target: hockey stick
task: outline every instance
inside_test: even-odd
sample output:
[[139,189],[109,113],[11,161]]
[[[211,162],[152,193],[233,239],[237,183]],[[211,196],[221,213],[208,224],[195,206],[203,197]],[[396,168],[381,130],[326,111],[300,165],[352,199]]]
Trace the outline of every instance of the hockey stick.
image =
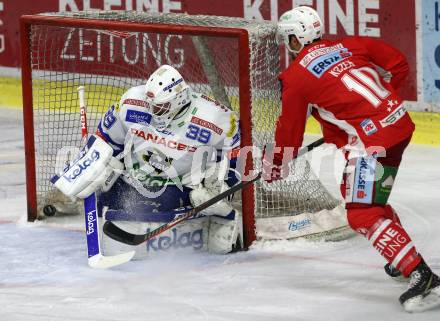
[[[248,181],[240,182],[229,189],[219,194],[206,202],[179,216],[167,223],[155,229],[144,234],[132,234],[120,228],[111,221],[107,221],[104,223],[103,230],[106,235],[115,240],[130,245],[138,245],[151,239],[169,229],[170,229],[179,223],[193,216],[223,199],[259,180],[263,176],[261,171],[256,177]],[[322,138],[301,149],[294,158],[296,158],[321,145],[324,143],[324,139]]]
[[170,229],[179,223],[193,216],[237,191],[242,189],[260,179],[262,174],[260,172],[256,177],[248,181],[242,182],[223,192],[204,203],[181,215],[169,222],[147,233],[139,235],[130,233],[123,230],[110,221],[105,221],[103,228],[105,234],[113,239],[126,244],[133,245],[138,245],[148,240],[153,238],[167,230]]
[[[128,252],[112,256],[103,256],[100,246],[100,237],[95,193],[92,194],[84,199],[85,221],[87,238],[88,260],[88,265],[93,268],[100,268],[104,269],[119,265],[128,262],[133,258],[135,251]],[[83,85],[77,88],[79,98],[83,144],[87,140],[88,132],[87,126],[85,98],[84,95],[85,89]]]

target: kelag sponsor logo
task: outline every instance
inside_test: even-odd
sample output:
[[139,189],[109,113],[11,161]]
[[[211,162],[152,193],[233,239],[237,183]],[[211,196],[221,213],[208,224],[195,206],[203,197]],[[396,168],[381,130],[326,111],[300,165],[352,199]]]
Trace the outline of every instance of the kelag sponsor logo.
[[312,222],[311,219],[307,219],[309,218],[298,221],[293,221],[289,223],[288,229],[291,231],[297,231],[311,226]]
[[352,56],[352,53],[345,48],[342,49],[342,50],[324,55],[313,60],[307,68],[310,72],[318,78],[320,78],[324,73],[326,71],[344,59]]
[[91,154],[89,158],[87,158],[84,160],[75,164],[73,168],[69,169],[71,170],[71,174],[70,175],[66,173],[66,174],[62,176],[65,177],[70,183],[83,173],[84,170],[88,167],[94,162],[100,158],[100,153],[96,150],[94,150]]
[[[171,231],[171,235],[166,235],[157,237],[150,240],[146,242],[146,248],[147,252],[151,252],[164,251],[171,249],[187,248],[191,248],[195,250],[199,250],[204,246],[203,237],[203,229],[196,230],[182,233],[178,233],[178,229],[174,228]],[[146,233],[150,233],[150,228],[146,229]]]
[[95,229],[96,223],[96,210],[93,210],[87,213],[87,227],[86,234],[89,235],[95,232],[96,228]]
[[145,125],[146,125],[150,124],[152,116],[151,115],[151,114],[134,110],[127,110],[126,119],[125,119],[127,122],[138,123]]

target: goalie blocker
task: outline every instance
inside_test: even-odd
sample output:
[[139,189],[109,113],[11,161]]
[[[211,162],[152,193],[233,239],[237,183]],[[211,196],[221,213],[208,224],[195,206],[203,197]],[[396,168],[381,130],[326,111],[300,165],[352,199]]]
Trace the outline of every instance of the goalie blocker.
[[125,167],[119,160],[112,156],[113,152],[112,148],[98,136],[92,135],[88,140],[86,145],[80,152],[77,158],[73,161],[71,165],[64,169],[64,171],[60,176],[56,175],[50,181],[66,196],[71,197],[86,198],[97,190],[102,187],[104,191],[109,190]]

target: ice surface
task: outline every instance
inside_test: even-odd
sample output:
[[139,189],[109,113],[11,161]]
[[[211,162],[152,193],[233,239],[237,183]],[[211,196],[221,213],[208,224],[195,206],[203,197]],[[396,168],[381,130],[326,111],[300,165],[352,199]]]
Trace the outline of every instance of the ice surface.
[[[440,309],[417,315],[406,314],[396,300],[406,286],[389,280],[383,271],[383,260],[363,238],[358,237],[335,243],[314,242],[302,240],[258,243],[247,252],[224,256],[212,255],[205,253],[171,253],[147,260],[131,262],[110,270],[93,270],[87,266],[85,237],[78,224],[82,218],[60,221],[27,223],[25,217],[26,204],[25,197],[24,155],[21,115],[18,111],[2,109],[0,117],[0,321],[104,320],[115,321],[159,320],[278,321],[306,320],[323,321],[381,320],[398,321],[411,320],[438,321],[440,316]],[[410,146],[404,158],[391,199],[418,248],[437,273],[440,273],[440,173],[439,168],[440,148],[417,146]],[[335,171],[340,174],[341,167],[331,160],[335,156],[327,156],[323,166],[324,180],[333,193],[337,194]]]

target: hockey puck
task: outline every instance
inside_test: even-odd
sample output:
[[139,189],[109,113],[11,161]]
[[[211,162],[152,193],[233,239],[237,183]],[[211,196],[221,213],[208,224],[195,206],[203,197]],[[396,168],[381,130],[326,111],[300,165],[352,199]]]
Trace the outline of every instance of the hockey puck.
[[53,205],[45,205],[43,209],[43,214],[44,212],[45,216],[54,216],[56,214],[57,210]]

